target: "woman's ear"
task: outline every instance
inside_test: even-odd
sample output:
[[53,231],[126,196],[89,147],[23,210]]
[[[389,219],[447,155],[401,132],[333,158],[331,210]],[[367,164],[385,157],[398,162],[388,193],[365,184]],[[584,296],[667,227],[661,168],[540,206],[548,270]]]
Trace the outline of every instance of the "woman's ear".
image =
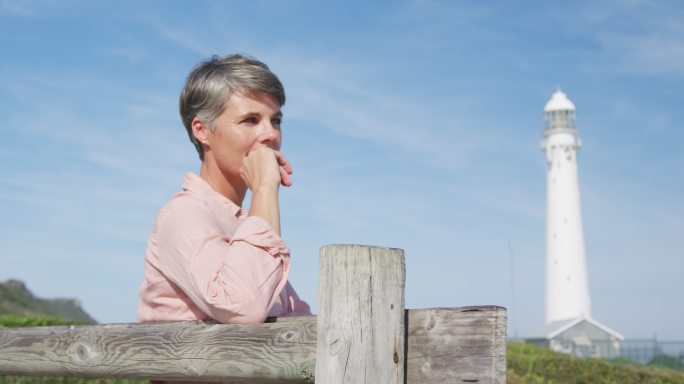
[[210,131],[208,126],[197,117],[194,117],[191,123],[191,126],[193,135],[198,142],[204,144],[202,145],[208,146],[209,142],[208,140]]

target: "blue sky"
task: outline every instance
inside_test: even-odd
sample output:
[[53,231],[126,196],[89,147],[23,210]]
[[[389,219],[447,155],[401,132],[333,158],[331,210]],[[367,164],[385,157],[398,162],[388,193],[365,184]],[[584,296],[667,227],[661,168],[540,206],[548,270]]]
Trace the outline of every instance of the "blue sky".
[[558,86],[576,103],[583,146],[578,155],[593,317],[626,336],[684,340],[684,254],[682,243],[684,228],[684,133],[684,5],[677,1],[475,2],[460,1],[340,2],[288,1],[174,1],[60,2],[0,0],[0,258],[0,280],[19,277],[40,297],[79,297],[85,309],[101,322],[134,322],[146,242],[157,211],[179,187],[185,172],[198,170],[199,162],[178,117],[177,98],[185,77],[195,63],[213,54],[246,53],[265,61],[285,84],[288,100],[284,108],[284,151],[295,167],[294,187],[282,191],[283,234],[293,254],[292,283],[315,308],[319,246],[331,243],[359,243],[404,248],[407,260],[406,308],[494,304],[509,307],[509,335],[525,336],[544,325],[545,194],[545,159],[539,148],[543,106]]

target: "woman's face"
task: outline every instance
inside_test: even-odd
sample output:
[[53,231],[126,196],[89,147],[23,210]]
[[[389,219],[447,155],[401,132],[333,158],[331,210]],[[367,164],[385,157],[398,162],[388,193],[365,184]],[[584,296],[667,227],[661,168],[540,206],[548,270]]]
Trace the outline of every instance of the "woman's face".
[[250,92],[252,93],[237,93],[230,96],[225,105],[223,111],[214,122],[214,130],[205,133],[209,149],[205,154],[205,162],[208,156],[212,156],[222,173],[230,180],[241,180],[240,171],[243,160],[252,149],[259,146],[265,146],[279,151],[281,143],[281,131],[280,126],[282,115],[279,104],[275,98],[267,94]]

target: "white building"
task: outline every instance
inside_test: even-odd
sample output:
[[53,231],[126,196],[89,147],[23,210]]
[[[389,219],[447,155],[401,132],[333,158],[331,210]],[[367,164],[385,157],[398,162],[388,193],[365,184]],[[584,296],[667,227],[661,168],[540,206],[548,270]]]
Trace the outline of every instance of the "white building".
[[621,356],[621,343],[624,339],[623,336],[594,320],[589,318],[578,317],[573,319],[557,321],[547,325],[534,336],[526,338],[526,342],[549,348],[555,351],[571,354],[580,357],[590,357],[613,358]]

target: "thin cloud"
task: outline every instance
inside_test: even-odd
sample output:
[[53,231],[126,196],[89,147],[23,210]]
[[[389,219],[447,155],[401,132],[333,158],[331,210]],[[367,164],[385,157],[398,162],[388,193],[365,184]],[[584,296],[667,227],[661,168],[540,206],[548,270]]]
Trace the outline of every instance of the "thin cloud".
[[17,15],[22,16],[33,16],[37,14],[37,9],[38,2],[34,1],[22,1],[4,0],[0,0],[0,13],[5,13]]
[[570,33],[596,42],[600,50],[599,60],[591,64],[585,64],[586,68],[615,74],[616,72],[637,76],[664,76],[673,75],[679,77],[684,76],[684,68],[681,64],[684,60],[684,8],[679,6],[679,2],[627,1],[606,0],[606,1],[593,2],[577,8],[576,16],[567,21],[567,14],[556,15],[565,19],[561,25],[565,25]]
[[[365,68],[366,75],[350,73],[349,69],[358,66],[345,60],[344,64],[333,63],[307,56],[294,61],[279,60],[280,68],[291,83],[288,89],[292,102],[287,111],[289,117],[321,125],[339,134],[358,139],[367,140],[387,148],[388,152],[397,151],[401,157],[410,156],[416,160],[436,167],[459,168],[470,162],[475,155],[507,140],[490,134],[484,129],[477,129],[470,121],[460,120],[450,109],[448,105],[425,104],[408,96],[396,95],[389,96],[379,92],[374,92],[362,84],[361,79],[378,68]],[[449,103],[457,105],[459,101],[451,99]]]
[[120,57],[132,63],[137,63],[147,58],[148,54],[145,50],[137,48],[125,47],[120,47],[116,48],[109,48],[101,50],[101,54],[112,57],[116,58]]
[[679,28],[668,28],[663,24],[659,30],[650,30],[647,35],[631,35],[608,33],[600,35],[598,39],[606,51],[606,56],[611,55],[616,58],[616,69],[625,73],[642,76],[647,75],[671,75],[684,76],[684,66],[680,63],[684,63],[684,32]]

